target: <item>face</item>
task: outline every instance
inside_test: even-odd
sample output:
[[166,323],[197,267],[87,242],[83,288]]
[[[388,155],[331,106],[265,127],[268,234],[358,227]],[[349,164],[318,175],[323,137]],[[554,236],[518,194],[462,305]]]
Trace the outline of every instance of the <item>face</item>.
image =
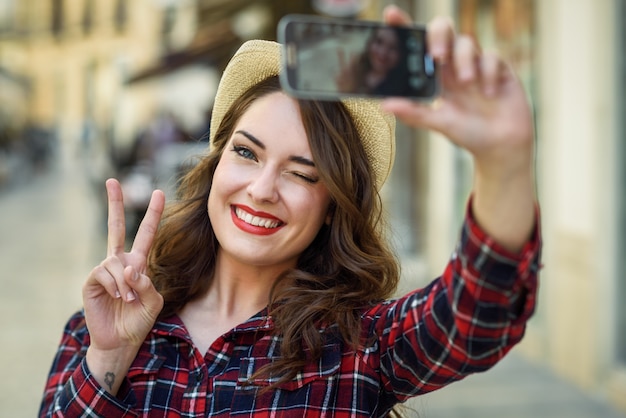
[[208,212],[219,246],[218,257],[227,257],[238,262],[259,267],[276,267],[283,269],[294,267],[299,256],[313,240],[328,217],[330,195],[318,175],[296,101],[282,93],[276,92],[260,98],[254,102],[238,121],[216,168],[208,201]]
[[400,59],[400,47],[398,44],[398,39],[394,30],[382,28],[378,30],[370,43],[369,50],[369,58],[370,64],[375,72],[385,73],[394,68],[398,63]]

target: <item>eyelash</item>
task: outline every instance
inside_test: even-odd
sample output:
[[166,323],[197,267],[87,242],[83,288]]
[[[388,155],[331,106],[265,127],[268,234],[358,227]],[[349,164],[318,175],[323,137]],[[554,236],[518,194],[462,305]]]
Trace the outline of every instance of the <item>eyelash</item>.
[[294,175],[300,178],[306,182],[310,184],[314,184],[317,183],[318,179],[309,177],[305,175],[295,172],[293,172]]
[[[233,145],[232,150],[230,151],[234,152],[242,158],[257,161],[256,156],[253,151],[248,148],[244,146],[237,145]],[[290,172],[295,176],[310,184],[314,184],[318,182],[318,178],[313,178],[303,174],[296,172]]]
[[256,155],[248,148],[244,146],[234,145],[233,146],[232,151],[234,152],[243,158],[252,160],[256,161]]

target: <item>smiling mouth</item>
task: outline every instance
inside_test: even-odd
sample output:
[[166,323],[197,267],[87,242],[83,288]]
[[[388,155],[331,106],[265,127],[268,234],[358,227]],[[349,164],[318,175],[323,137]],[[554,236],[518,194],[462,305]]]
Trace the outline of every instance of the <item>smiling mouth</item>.
[[274,219],[270,219],[257,216],[253,215],[238,207],[234,207],[234,212],[237,218],[250,225],[257,227],[271,229],[276,228],[282,225],[282,222]]

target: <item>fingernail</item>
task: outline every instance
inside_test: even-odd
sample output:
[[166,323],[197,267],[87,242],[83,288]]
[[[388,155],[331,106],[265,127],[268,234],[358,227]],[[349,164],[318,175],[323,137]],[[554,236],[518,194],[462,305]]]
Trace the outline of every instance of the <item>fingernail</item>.
[[136,280],[134,281],[138,280],[139,276],[138,272],[136,270],[134,273],[133,280]]
[[115,298],[120,298],[121,296],[120,292],[118,291],[120,290],[116,290],[115,293]]
[[127,301],[130,302],[134,301],[135,300],[135,296],[133,292],[131,291],[130,290],[127,294]]
[[445,49],[441,46],[434,46],[429,52],[433,59],[434,59],[440,64],[444,64],[445,62]]

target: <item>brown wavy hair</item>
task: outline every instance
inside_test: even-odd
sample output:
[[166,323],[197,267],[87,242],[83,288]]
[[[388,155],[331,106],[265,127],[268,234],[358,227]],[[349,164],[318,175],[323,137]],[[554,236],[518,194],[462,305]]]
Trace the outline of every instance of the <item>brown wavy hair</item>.
[[[368,160],[356,128],[348,111],[340,102],[299,100],[300,112],[318,174],[330,193],[332,219],[329,225],[324,224],[313,241],[300,256],[296,267],[279,276],[271,290],[268,310],[282,339],[280,350],[281,358],[261,371],[279,377],[277,384],[293,379],[305,364],[320,357],[325,335],[319,331],[322,327],[334,330],[345,344],[354,349],[362,343],[360,315],[363,309],[392,296],[397,287],[399,276],[398,263],[385,240],[381,201]],[[212,283],[218,246],[207,212],[207,201],[216,167],[237,122],[254,101],[261,97],[281,90],[277,77],[271,77],[253,87],[236,100],[217,129],[212,148],[181,181],[176,202],[168,206],[149,257],[149,270],[155,285],[166,301],[160,317],[167,317],[180,311],[185,304],[204,295]]]

